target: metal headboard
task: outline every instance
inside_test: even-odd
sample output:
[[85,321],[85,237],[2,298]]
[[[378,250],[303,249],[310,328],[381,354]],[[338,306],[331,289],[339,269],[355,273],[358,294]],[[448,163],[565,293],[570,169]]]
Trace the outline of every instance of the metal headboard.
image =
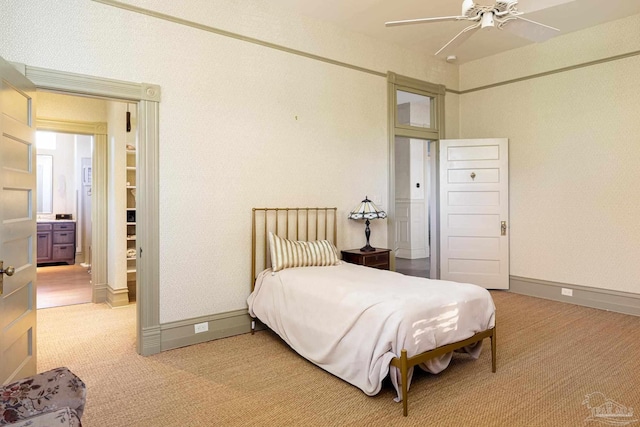
[[251,290],[253,291],[257,272],[264,270],[270,265],[270,257],[268,247],[268,233],[272,232],[281,237],[292,240],[330,240],[335,246],[337,239],[337,208],[252,208],[252,255],[251,278]]

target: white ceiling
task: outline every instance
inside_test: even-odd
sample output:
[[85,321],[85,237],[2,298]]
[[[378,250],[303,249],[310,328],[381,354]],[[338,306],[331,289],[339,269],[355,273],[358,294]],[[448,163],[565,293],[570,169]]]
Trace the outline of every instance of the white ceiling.
[[[389,27],[385,27],[384,23],[388,21],[432,17],[460,15],[462,0],[269,0],[272,4],[281,6],[292,12],[329,22],[352,31],[364,34],[376,39],[396,44],[421,53],[433,54],[468,25],[469,21],[441,22]],[[520,0],[517,9],[527,13],[523,17],[555,27],[561,30],[559,34],[564,34],[640,13],[640,0]],[[457,63],[463,63],[511,49],[522,47],[533,42],[503,30],[492,29],[477,32],[456,50]],[[477,4],[488,5],[493,4],[493,0],[476,0]]]

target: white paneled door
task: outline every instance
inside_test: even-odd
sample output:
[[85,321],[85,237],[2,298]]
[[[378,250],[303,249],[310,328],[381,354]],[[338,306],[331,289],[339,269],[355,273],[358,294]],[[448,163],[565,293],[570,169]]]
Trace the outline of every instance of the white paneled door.
[[508,139],[503,139],[440,140],[440,265],[441,279],[476,284],[489,289],[509,289],[509,281],[508,154]]
[[36,291],[35,287],[36,273],[36,209],[35,126],[34,85],[7,62],[0,58],[0,234],[0,261],[3,265],[2,280],[0,287],[0,383],[4,384],[36,373]]

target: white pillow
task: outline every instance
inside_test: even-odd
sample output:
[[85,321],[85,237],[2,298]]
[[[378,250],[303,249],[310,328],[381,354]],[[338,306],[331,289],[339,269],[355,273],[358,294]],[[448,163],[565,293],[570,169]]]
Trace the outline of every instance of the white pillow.
[[285,239],[269,232],[270,253],[271,257],[272,271],[276,272],[286,268],[312,266],[332,266],[340,263],[337,248],[328,240],[306,241],[297,241]]

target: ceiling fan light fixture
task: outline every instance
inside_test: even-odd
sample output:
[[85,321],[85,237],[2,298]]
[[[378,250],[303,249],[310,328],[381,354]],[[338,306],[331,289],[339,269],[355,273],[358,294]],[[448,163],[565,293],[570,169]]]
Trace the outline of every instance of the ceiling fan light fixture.
[[493,12],[486,12],[482,14],[481,27],[483,29],[487,28],[491,28],[495,27],[494,16]]
[[[393,26],[451,21],[466,21],[472,23],[461,31],[434,54],[447,59],[459,46],[480,29],[490,29],[494,28],[505,29],[518,36],[536,42],[543,42],[557,34],[559,29],[522,17],[525,13],[518,10],[518,0],[494,0],[494,5],[477,4],[472,0],[462,0],[461,16],[443,16],[385,22],[385,26]],[[552,1],[568,2],[576,0],[554,0]]]

